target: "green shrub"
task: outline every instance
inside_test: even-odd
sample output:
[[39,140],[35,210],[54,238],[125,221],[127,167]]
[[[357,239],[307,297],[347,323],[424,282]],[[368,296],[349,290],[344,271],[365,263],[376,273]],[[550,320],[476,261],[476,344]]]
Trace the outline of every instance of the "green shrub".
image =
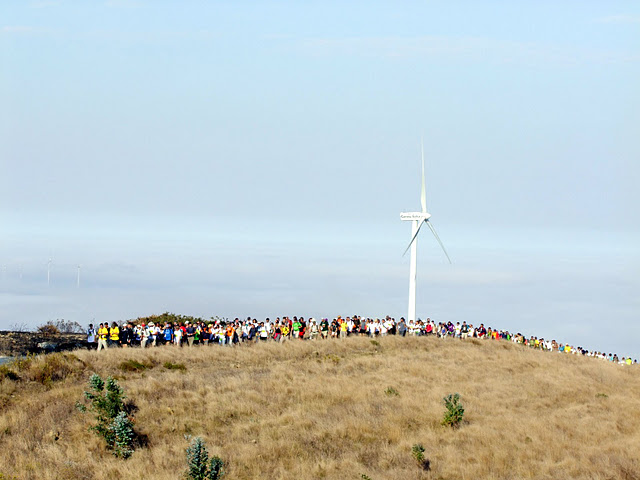
[[450,426],[454,428],[459,427],[463,419],[464,413],[464,407],[459,403],[460,399],[460,395],[457,393],[451,394],[443,398],[446,410],[442,424],[446,426]]
[[430,469],[430,460],[424,457],[425,447],[421,444],[414,444],[412,447],[412,455],[420,467],[424,470],[429,471]]
[[143,323],[147,324],[153,322],[158,325],[163,325],[166,323],[184,323],[188,321],[193,324],[200,322],[207,322],[204,318],[176,314],[169,312],[165,312],[159,315],[151,315],[130,320],[127,322],[136,325]]
[[126,372],[141,372],[147,369],[153,368],[153,364],[149,363],[142,363],[138,361],[133,359],[122,361],[119,365],[119,369]]
[[114,438],[113,455],[119,458],[129,458],[132,454],[134,450],[133,443],[136,436],[134,431],[132,422],[124,411],[121,411],[114,420],[111,427]]
[[[89,400],[89,410],[93,412],[97,423],[89,428],[104,440],[108,449],[112,450],[114,456],[121,458],[129,458],[133,452],[135,440],[137,436],[133,429],[133,422],[128,416],[124,402],[125,396],[123,390],[112,377],[107,378],[106,383],[98,374],[94,374],[90,377],[89,384],[91,391],[84,391],[85,399]],[[85,413],[87,407],[83,404],[77,402],[78,409]]]
[[187,480],[219,480],[223,478],[224,474],[224,463],[219,457],[215,456],[209,460],[208,452],[205,443],[200,437],[196,437],[186,450],[187,458],[187,463],[188,469],[186,473]]
[[420,444],[414,444],[412,448],[412,455],[416,461],[420,463],[421,462],[423,461],[424,457],[425,448]]
[[222,459],[217,456],[211,457],[210,463],[209,480],[215,480],[222,479],[224,475],[224,463]]
[[183,363],[174,363],[176,364],[166,361],[163,365],[165,369],[172,370],[178,370],[184,372],[186,372],[187,368],[186,367]]
[[334,365],[338,365],[340,363],[341,359],[338,355],[332,354],[326,354],[324,358],[324,360],[328,362],[332,362]]
[[398,390],[393,387],[389,386],[385,391],[385,394],[388,396],[399,396],[399,394]]

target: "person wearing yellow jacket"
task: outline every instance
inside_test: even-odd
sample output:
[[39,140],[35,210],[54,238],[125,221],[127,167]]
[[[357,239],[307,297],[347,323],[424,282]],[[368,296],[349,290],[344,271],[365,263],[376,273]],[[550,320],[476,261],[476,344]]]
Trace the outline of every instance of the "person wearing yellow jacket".
[[108,342],[109,346],[117,346],[119,341],[119,328],[116,322],[112,322],[112,326],[109,330],[109,340]]
[[98,331],[98,344],[97,351],[100,351],[102,348],[106,349],[107,347],[107,339],[109,335],[109,333],[108,324],[106,324],[100,323],[100,325]]

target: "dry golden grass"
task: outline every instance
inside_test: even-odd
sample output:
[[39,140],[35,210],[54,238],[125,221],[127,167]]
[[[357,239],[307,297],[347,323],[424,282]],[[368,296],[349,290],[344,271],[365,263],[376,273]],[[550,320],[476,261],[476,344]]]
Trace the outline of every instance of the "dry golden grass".
[[[376,344],[365,338],[349,338],[343,341],[290,342],[283,345],[269,343],[231,348],[212,347],[111,350],[102,353],[83,351],[36,358],[22,363],[17,381],[6,377],[0,381],[0,475],[22,479],[177,479],[185,472],[186,435],[203,436],[211,454],[220,455],[228,464],[228,479],[360,479],[363,473],[374,479],[640,479],[640,369],[609,364],[601,360],[534,351],[504,342],[425,338],[386,338]],[[92,373],[117,376],[128,397],[136,403],[136,429],[148,437],[148,445],[126,461],[113,458],[95,435],[87,430],[93,418],[74,409]],[[442,396],[459,391],[465,410],[465,423],[456,430],[441,426],[444,410]],[[420,470],[410,450],[418,442],[424,445],[432,470]],[[120,364],[131,359],[147,367],[131,371]],[[185,364],[186,370],[165,368],[164,363]],[[391,386],[399,395],[384,393]]]

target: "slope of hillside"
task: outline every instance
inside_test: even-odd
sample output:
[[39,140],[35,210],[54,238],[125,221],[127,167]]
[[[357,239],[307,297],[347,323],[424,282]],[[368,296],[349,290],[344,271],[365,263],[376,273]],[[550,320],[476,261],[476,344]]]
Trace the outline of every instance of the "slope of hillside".
[[[187,348],[117,349],[99,353],[84,351],[36,357],[0,370],[0,478],[39,479],[175,479],[183,476],[189,436],[203,436],[211,452],[227,461],[229,479],[362,479],[424,479],[527,478],[640,479],[640,368],[615,365],[596,359],[536,351],[506,342],[452,339],[387,337],[374,342],[366,338],[351,338],[341,341],[302,341],[223,348],[218,346]],[[126,461],[114,458],[88,429],[93,418],[76,410],[92,373],[116,376],[137,409],[135,413],[136,431],[146,436],[147,444]],[[463,424],[458,430],[442,426],[444,395],[458,391],[466,410]],[[412,458],[411,447],[418,443],[424,445],[431,469],[423,471]],[[120,364],[132,358],[147,366],[130,372]],[[184,364],[186,370],[165,368],[164,363]]]

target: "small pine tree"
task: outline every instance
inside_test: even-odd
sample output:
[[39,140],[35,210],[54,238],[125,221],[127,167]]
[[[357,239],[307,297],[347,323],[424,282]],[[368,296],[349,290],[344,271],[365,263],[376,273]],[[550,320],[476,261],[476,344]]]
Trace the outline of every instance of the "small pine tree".
[[424,459],[424,455],[425,449],[422,444],[414,444],[412,448],[412,454],[414,458],[418,463],[422,463]]
[[412,455],[418,464],[423,470],[428,471],[430,470],[430,460],[425,458],[424,454],[425,450],[424,446],[421,444],[414,444],[412,448]]
[[189,480],[219,480],[223,478],[224,474],[224,462],[219,457],[215,456],[209,460],[208,452],[205,443],[200,437],[196,437],[186,450],[187,458],[187,463],[188,469],[186,475]]
[[[84,391],[84,397],[90,402],[89,410],[93,412],[97,423],[89,428],[104,439],[108,449],[113,451],[114,456],[121,458],[129,458],[133,452],[136,435],[133,429],[133,423],[127,414],[124,402],[125,397],[124,392],[115,379],[108,377],[106,383],[98,374],[93,374],[89,380],[90,391]],[[87,407],[83,404],[77,403],[77,408],[81,411],[86,413]]]
[[459,427],[463,419],[464,413],[464,407],[459,403],[460,399],[460,395],[457,393],[451,394],[443,398],[446,409],[445,415],[442,424],[446,426],[450,426],[454,428]]
[[186,451],[188,468],[187,477],[191,480],[206,480],[208,465],[208,452],[205,443],[200,437],[196,437]]
[[215,456],[211,458],[209,468],[209,480],[218,480],[222,479],[225,473],[224,468],[224,461],[219,457]]
[[133,454],[134,448],[133,443],[136,435],[133,429],[133,424],[125,412],[121,411],[113,421],[111,428],[114,438],[113,452],[116,457],[127,459]]

